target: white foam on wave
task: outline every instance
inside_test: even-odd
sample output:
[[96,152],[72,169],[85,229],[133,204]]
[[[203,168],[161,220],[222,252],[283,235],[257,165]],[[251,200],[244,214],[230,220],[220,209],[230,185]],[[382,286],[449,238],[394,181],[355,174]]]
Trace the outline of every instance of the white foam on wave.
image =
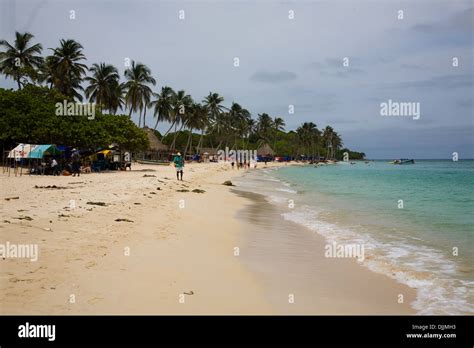
[[295,194],[298,192],[296,191],[291,189],[285,188],[276,188],[276,191],[284,192],[288,193]]
[[373,271],[384,274],[417,290],[416,300],[412,304],[413,308],[420,314],[459,314],[474,313],[474,305],[468,301],[474,287],[474,282],[467,282],[455,278],[457,271],[456,263],[446,258],[441,251],[422,245],[415,245],[400,241],[392,242],[383,242],[370,235],[345,228],[318,219],[318,211],[312,207],[304,206],[291,212],[281,214],[285,219],[300,224],[321,235],[330,243],[334,242],[344,244],[363,244],[365,251],[365,260],[359,263]]
[[273,203],[285,203],[289,200],[286,197],[273,195],[269,195],[265,196],[268,197],[270,202]]
[[281,182],[280,180],[271,176],[267,175],[266,175],[260,179],[260,180],[272,182]]

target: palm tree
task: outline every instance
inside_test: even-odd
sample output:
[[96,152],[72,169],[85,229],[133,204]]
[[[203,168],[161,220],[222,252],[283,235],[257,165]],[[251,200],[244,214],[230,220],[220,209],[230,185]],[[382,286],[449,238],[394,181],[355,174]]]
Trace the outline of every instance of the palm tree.
[[82,75],[84,75],[88,67],[84,64],[80,63],[80,61],[85,60],[85,56],[82,52],[83,46],[79,43],[73,40],[69,39],[68,40],[62,39],[58,48],[52,49],[53,53],[51,56],[47,57],[47,65],[46,70],[49,75],[45,78],[50,84],[56,88],[63,94],[69,97],[75,97],[81,101],[83,99],[78,90],[82,91],[81,82]]
[[233,102],[229,111],[228,116],[228,122],[226,134],[230,137],[234,137],[233,148],[237,143],[239,138],[242,142],[242,147],[246,147],[245,146],[244,138],[249,135],[249,120],[251,120],[251,116],[250,112],[246,109],[241,107],[238,103]]
[[210,125],[209,122],[209,112],[206,106],[201,104],[199,104],[203,107],[202,111],[205,115],[202,115],[202,123],[199,128],[201,132],[198,144],[196,148],[197,148],[196,152],[200,155],[200,150],[203,146],[204,133],[208,130]]
[[245,116],[248,111],[244,109],[237,103],[233,102],[229,110],[229,117],[228,121],[229,123],[227,127],[229,131],[227,135],[234,138],[234,142],[231,148],[235,147],[238,137],[241,137],[242,133],[242,124],[244,121]]
[[274,139],[273,146],[273,150],[276,151],[276,143],[278,132],[283,131],[284,131],[285,123],[283,119],[279,117],[275,117],[273,121]]
[[311,153],[314,160],[315,153],[317,150],[318,154],[318,160],[319,158],[319,150],[317,145],[319,140],[320,132],[317,127],[313,122],[304,122],[301,126],[297,128],[296,132],[305,152],[306,156]]
[[250,138],[252,134],[254,134],[256,126],[256,124],[255,120],[251,118],[250,113],[246,119],[245,124],[243,124],[243,133],[244,135],[247,139],[247,145],[243,147],[246,148],[248,148],[250,143]]
[[21,79],[25,76],[29,76],[33,80],[35,77],[35,68],[37,69],[41,67],[44,60],[40,55],[42,50],[42,45],[38,43],[31,46],[30,42],[34,36],[27,32],[23,33],[16,32],[15,36],[15,40],[13,44],[8,43],[6,40],[0,40],[0,47],[4,47],[5,51],[0,52],[0,72],[7,77],[12,77],[17,83],[19,89],[21,89],[22,85]]
[[184,121],[185,127],[189,130],[189,134],[185,150],[184,151],[184,155],[186,155],[188,148],[192,149],[192,137],[194,129],[204,131],[206,127],[207,119],[207,111],[206,107],[198,103],[193,103],[191,107],[191,112],[187,113]]
[[[203,100],[204,105],[205,105],[208,111],[208,118],[209,126],[212,132],[216,133],[218,136],[222,133],[222,129],[225,123],[223,115],[225,108],[221,103],[224,101],[224,98],[219,95],[218,93],[214,93],[210,92],[208,96]],[[222,141],[218,144],[218,148],[219,148]]]
[[154,117],[156,117],[156,122],[153,130],[156,130],[159,121],[163,121],[172,122],[173,103],[174,97],[175,99],[176,94],[172,88],[168,86],[164,86],[159,94],[155,93],[154,95],[157,99],[151,102],[149,106],[154,107]]
[[[174,126],[174,131],[173,140],[170,148],[173,149],[175,148],[177,136],[184,126],[184,120],[186,119],[186,115],[190,112],[192,107],[193,101],[190,95],[186,94],[184,90],[179,90],[175,95],[173,99],[173,110],[172,115],[173,119],[173,123],[170,128]],[[181,125],[179,131],[177,128],[180,123]]]
[[124,86],[126,90],[125,102],[130,111],[128,112],[130,117],[133,111],[139,111],[139,119],[138,126],[141,127],[141,117],[144,109],[145,113],[143,117],[143,126],[146,126],[145,118],[146,114],[146,108],[149,106],[151,97],[154,94],[148,84],[156,85],[156,80],[151,75],[151,71],[145,64],[132,62],[131,67],[126,69],[125,74],[126,81]]
[[323,132],[323,140],[324,144],[326,147],[326,159],[331,159],[333,154],[334,148],[333,150],[332,143],[333,145],[334,129],[330,126],[326,126]]
[[95,102],[99,105],[101,110],[104,108],[108,108],[112,105],[112,100],[115,96],[116,89],[119,84],[119,77],[118,70],[114,66],[103,63],[97,64],[95,62],[89,70],[92,74],[92,77],[86,77],[85,80],[89,82],[89,86],[85,89],[85,95],[90,101]]
[[331,143],[333,151],[333,158],[335,158],[336,154],[337,151],[340,150],[343,144],[342,139],[337,132],[334,131],[332,135],[332,141]]
[[257,134],[264,142],[269,143],[270,141],[270,137],[269,135],[273,127],[273,121],[271,117],[267,114],[263,113],[258,115],[257,126],[256,125]]
[[118,110],[119,109],[123,109],[125,105],[125,84],[121,83],[118,82],[120,81],[116,81],[111,84],[110,89],[111,93],[107,107],[107,108],[111,113],[115,115]]

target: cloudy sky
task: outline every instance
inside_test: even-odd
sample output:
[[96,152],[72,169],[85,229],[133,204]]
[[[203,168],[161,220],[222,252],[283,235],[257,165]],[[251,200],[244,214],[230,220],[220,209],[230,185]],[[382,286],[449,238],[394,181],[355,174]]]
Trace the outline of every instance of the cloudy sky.
[[[158,82],[156,92],[164,85],[185,90],[200,102],[210,91],[222,94],[228,107],[233,100],[250,110],[254,118],[262,112],[285,118],[287,129],[294,129],[304,121],[312,121],[322,128],[330,124],[342,135],[345,145],[352,149],[365,152],[370,158],[450,158],[454,151],[462,158],[474,158],[473,59],[473,2],[452,0],[438,1],[272,1],[266,0],[244,1],[162,1],[124,0],[96,1],[0,0],[0,37],[12,41],[15,30],[32,32],[45,49],[57,46],[61,38],[74,39],[82,44],[89,63],[104,62],[116,65],[123,74],[126,57],[147,64]],[[420,102],[421,115],[418,120],[408,117],[385,117],[380,115],[380,104],[390,99],[395,102]],[[0,87],[15,87],[14,82],[1,76]],[[147,124],[154,124],[149,111]],[[289,114],[289,105],[294,105],[294,114]],[[453,66],[453,57],[458,59],[458,66]],[[239,67],[234,66],[235,58],[239,58]],[[180,10],[184,11],[185,19],[180,19]],[[71,19],[71,11],[75,11],[75,19]],[[348,57],[348,66],[342,65]]]

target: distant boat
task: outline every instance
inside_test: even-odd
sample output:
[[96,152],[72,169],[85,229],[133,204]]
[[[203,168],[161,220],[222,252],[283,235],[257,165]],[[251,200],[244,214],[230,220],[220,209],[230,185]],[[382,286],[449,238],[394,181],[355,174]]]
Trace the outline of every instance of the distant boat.
[[407,164],[415,164],[415,163],[414,159],[397,159],[399,160],[395,160],[389,163],[394,164],[400,164],[398,165]]

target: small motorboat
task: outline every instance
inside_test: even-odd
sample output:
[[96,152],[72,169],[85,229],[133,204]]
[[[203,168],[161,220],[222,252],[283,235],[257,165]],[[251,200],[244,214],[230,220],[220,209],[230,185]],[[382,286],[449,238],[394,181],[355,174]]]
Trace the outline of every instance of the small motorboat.
[[414,159],[399,159],[397,160],[392,161],[394,162],[389,162],[392,164],[396,164],[400,165],[405,164],[415,164],[415,163]]

